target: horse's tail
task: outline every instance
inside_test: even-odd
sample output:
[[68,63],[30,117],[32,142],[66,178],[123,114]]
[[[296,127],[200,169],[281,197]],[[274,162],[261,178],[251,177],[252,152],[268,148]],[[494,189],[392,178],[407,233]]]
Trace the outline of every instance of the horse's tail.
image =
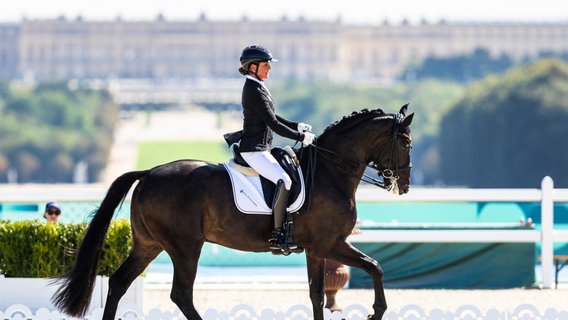
[[84,235],[78,250],[74,267],[67,273],[59,277],[55,282],[61,283],[61,285],[52,298],[54,305],[64,313],[74,317],[83,317],[86,313],[89,306],[95,283],[99,262],[104,240],[115,210],[126,196],[134,182],[147,175],[148,170],[144,171],[134,171],[123,174],[113,182],[101,204],[91,221]]

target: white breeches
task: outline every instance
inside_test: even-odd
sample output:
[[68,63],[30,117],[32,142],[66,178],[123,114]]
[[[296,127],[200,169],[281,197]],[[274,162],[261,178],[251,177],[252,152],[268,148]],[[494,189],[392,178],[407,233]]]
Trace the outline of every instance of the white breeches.
[[289,176],[282,168],[275,159],[269,151],[258,151],[256,152],[245,152],[241,153],[241,155],[248,165],[255,170],[262,176],[273,182],[275,184],[277,184],[278,180],[283,180],[286,189],[290,190],[292,182]]

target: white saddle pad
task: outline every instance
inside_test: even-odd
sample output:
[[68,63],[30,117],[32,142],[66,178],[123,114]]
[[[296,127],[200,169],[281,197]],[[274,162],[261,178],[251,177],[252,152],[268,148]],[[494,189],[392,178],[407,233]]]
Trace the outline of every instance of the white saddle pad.
[[[235,169],[228,163],[223,163],[224,166],[229,174],[232,185],[233,195],[236,207],[242,212],[248,214],[262,214],[271,215],[272,213],[271,209],[265,202],[259,175],[246,175]],[[303,204],[305,199],[305,189],[302,171],[300,171],[299,177],[300,175],[301,191],[297,198],[288,208],[288,212],[295,212],[299,210]]]

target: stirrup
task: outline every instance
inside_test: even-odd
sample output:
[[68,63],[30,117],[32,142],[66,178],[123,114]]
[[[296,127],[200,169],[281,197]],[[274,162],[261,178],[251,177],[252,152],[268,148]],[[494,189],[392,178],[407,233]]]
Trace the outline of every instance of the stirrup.
[[275,249],[271,249],[271,253],[274,255],[282,255],[287,256],[291,254],[292,253],[300,254],[304,252],[304,248],[300,247],[297,246],[296,248],[292,249],[280,249],[282,248]]
[[297,244],[295,243],[292,235],[293,231],[293,223],[291,213],[287,212],[286,211],[285,220],[285,221],[283,225],[284,234],[284,238],[286,245],[286,249],[292,250],[292,251],[298,248]]
[[275,251],[281,251],[285,253],[297,249],[298,247],[294,242],[288,241],[288,237],[284,233],[282,229],[276,229],[272,231],[272,236],[269,240],[269,249]]

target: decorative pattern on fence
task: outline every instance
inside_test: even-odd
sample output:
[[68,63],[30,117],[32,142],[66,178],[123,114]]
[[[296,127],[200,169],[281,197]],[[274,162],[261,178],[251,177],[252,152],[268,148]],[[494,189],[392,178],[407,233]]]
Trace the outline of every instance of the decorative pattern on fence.
[[[523,304],[511,311],[502,311],[491,309],[485,312],[472,305],[464,305],[453,311],[447,311],[436,309],[427,312],[417,305],[408,305],[397,311],[386,311],[383,320],[415,320],[419,319],[428,320],[471,319],[512,320],[534,319],[547,320],[568,320],[568,312],[549,308],[543,311],[530,304]],[[209,309],[202,313],[204,320],[301,320],[313,318],[311,307],[303,305],[294,305],[286,311],[277,311],[269,309],[264,309],[260,312],[248,305],[240,304],[228,312]],[[67,320],[76,319],[62,314],[57,311],[51,311],[45,308],[40,308],[34,313],[25,305],[17,304],[9,307],[4,311],[0,311],[0,319],[5,320]],[[186,320],[179,309],[172,311],[165,311],[157,309],[151,309],[146,315],[140,307],[133,305],[129,305],[119,308],[116,319],[124,320]],[[325,308],[325,320],[365,320],[369,313],[368,309],[358,304],[354,304],[344,308],[343,312],[331,312]],[[84,318],[90,320],[102,320],[103,309],[97,308]]]

